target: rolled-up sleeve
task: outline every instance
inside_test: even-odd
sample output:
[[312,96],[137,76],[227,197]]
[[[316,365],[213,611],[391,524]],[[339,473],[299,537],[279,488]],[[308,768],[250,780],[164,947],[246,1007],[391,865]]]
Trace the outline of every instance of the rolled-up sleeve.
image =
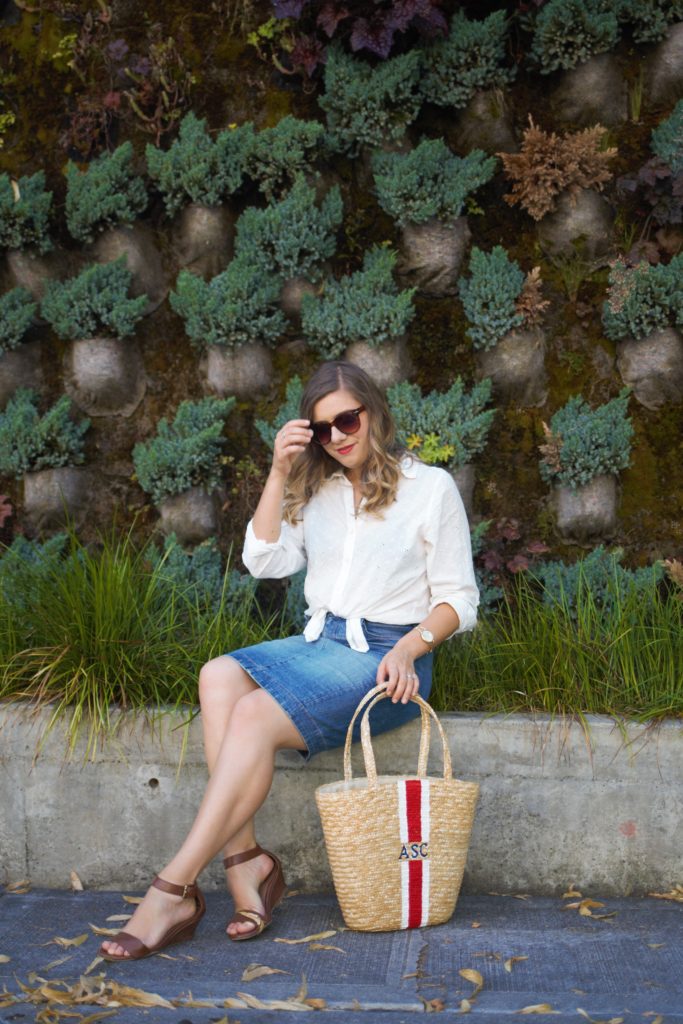
[[257,578],[284,578],[297,572],[306,566],[307,560],[304,541],[303,523],[300,521],[293,526],[283,521],[279,538],[274,542],[266,542],[256,537],[251,519],[247,526],[242,556],[243,561],[250,574]]
[[469,527],[462,499],[452,478],[445,471],[434,493],[425,533],[427,561],[427,575],[430,591],[430,611],[439,604],[447,603],[457,612],[460,622],[457,634],[472,630],[476,624],[479,593],[474,573]]

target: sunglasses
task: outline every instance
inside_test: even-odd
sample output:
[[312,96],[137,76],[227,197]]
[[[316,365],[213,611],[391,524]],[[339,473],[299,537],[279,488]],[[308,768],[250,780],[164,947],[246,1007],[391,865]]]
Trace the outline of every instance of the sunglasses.
[[321,445],[330,444],[333,426],[340,432],[346,435],[355,434],[361,427],[360,413],[366,410],[362,405],[356,409],[342,412],[335,417],[331,422],[325,421],[311,422],[311,428],[313,435],[313,439]]

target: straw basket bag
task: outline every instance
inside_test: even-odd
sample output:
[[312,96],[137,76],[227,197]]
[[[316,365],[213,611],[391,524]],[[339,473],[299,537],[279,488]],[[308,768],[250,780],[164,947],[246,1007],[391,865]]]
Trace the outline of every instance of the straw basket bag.
[[[419,695],[411,699],[421,707],[422,725],[417,776],[377,776],[368,716],[374,705],[387,696],[383,687],[375,687],[362,698],[348,727],[344,752],[344,780],[317,787],[316,797],[337,897],[347,927],[361,931],[389,931],[443,923],[452,916],[462,881],[479,786],[452,778],[451,758],[443,728],[432,708]],[[443,746],[443,778],[426,776],[431,718],[436,722]],[[361,738],[366,778],[352,779],[351,746],[354,722],[365,706],[361,724]]]

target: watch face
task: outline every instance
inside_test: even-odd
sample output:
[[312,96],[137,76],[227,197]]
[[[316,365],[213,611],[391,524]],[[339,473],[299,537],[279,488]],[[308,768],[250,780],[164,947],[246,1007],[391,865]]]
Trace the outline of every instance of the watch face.
[[433,634],[430,630],[426,629],[421,629],[421,635],[424,641],[428,643],[434,643],[434,638]]

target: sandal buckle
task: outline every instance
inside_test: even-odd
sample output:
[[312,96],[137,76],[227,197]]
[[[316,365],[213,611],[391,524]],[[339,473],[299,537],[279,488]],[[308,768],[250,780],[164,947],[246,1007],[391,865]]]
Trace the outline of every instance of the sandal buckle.
[[185,884],[183,886],[182,898],[184,899],[187,898],[188,891],[191,887],[191,885]]

